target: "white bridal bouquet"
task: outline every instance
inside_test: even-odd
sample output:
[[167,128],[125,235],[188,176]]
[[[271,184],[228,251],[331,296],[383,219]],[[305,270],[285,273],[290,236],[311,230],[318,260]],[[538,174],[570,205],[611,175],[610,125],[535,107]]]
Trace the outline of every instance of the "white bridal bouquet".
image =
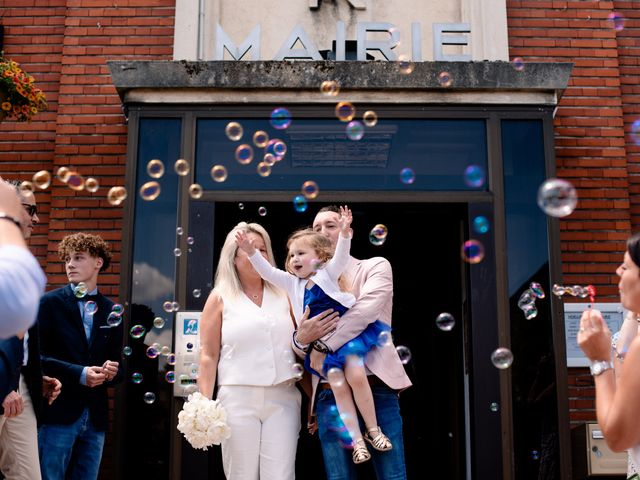
[[186,439],[194,448],[206,450],[213,444],[218,445],[224,440],[230,437],[231,431],[226,422],[226,411],[222,405],[216,400],[210,400],[204,396],[199,391],[189,395],[187,400],[178,415],[178,430],[183,433]]

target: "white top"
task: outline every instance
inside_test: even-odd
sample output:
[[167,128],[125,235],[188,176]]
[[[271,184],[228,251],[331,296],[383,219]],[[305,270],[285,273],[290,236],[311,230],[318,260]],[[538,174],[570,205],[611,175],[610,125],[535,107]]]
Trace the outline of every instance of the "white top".
[[310,278],[303,279],[285,271],[273,267],[257,250],[249,258],[253,266],[262,278],[286,290],[291,301],[295,319],[299,322],[304,312],[304,297],[306,285],[309,279],[319,286],[326,294],[347,308],[351,308],[355,303],[355,296],[347,292],[341,292],[337,281],[345,268],[350,258],[350,247],[351,239],[340,235],[332,258]]
[[283,295],[279,295],[268,289],[264,289],[261,308],[252,302],[244,293],[235,298],[223,298],[223,312],[221,332],[221,350],[218,364],[217,383],[221,385],[268,386],[281,383],[295,377],[291,366],[294,356],[291,347],[291,340],[294,328],[290,313],[288,299]]
[[27,249],[12,245],[0,247],[0,313],[0,338],[7,338],[17,334],[18,332],[27,330],[34,322],[38,311],[40,298],[44,292],[46,278],[36,259]]

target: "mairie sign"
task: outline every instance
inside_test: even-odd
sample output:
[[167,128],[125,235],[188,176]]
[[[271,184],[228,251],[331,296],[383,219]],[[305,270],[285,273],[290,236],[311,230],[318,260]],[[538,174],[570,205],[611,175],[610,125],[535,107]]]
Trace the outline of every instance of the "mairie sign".
[[[387,61],[394,61],[398,58],[394,49],[400,45],[400,30],[391,23],[383,22],[356,22],[357,61],[366,61],[368,51],[379,51]],[[432,27],[433,35],[433,59],[437,61],[471,61],[471,55],[463,54],[444,54],[444,46],[469,46],[470,25],[466,23],[434,23]],[[225,60],[225,50],[233,60],[261,60],[261,24],[256,25],[240,45],[235,44],[221,26],[217,23],[214,60]],[[319,60],[323,59],[315,43],[300,24],[296,24],[272,60]],[[416,62],[422,61],[422,32],[421,23],[411,23],[411,59]],[[346,30],[344,22],[338,20],[336,24],[335,61],[346,61]],[[379,40],[380,32],[388,34],[386,40]],[[368,37],[370,33],[377,33],[377,40]]]

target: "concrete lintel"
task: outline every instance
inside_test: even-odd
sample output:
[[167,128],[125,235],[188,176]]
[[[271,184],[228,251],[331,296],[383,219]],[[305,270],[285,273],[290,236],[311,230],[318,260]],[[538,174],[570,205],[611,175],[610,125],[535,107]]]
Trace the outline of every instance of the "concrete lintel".
[[252,91],[232,89],[153,89],[145,88],[132,90],[125,94],[124,103],[162,104],[272,104],[277,97],[277,103],[287,104],[298,103],[334,104],[338,101],[346,100],[360,104],[475,104],[498,105],[512,104],[527,105],[557,105],[557,98],[555,92],[541,92],[508,90],[480,92],[476,91],[422,91],[410,92],[398,90],[343,91],[338,97],[324,97],[317,90],[303,92],[290,90],[261,89]]
[[[202,62],[180,61],[109,61],[109,65],[114,84],[123,102],[140,101],[141,97],[133,92],[154,90],[158,92],[182,90],[186,92],[221,91],[229,93],[233,90],[237,101],[238,91],[243,91],[246,97],[254,96],[254,92],[262,90],[276,90],[278,101],[283,102],[279,92],[288,91],[301,93],[307,91],[317,93],[321,83],[326,80],[337,80],[343,93],[367,92],[394,91],[414,95],[427,92],[440,96],[440,103],[450,93],[473,92],[477,94],[490,92],[507,94],[506,99],[514,92],[537,93],[548,99],[551,94],[558,101],[568,83],[572,67],[572,63],[525,63],[523,70],[516,70],[511,63],[500,61],[466,62],[425,62],[415,63],[413,73],[402,74],[396,62],[314,61],[284,62],[280,61],[210,61]],[[447,71],[452,79],[451,87],[444,87],[439,83],[439,74]]]

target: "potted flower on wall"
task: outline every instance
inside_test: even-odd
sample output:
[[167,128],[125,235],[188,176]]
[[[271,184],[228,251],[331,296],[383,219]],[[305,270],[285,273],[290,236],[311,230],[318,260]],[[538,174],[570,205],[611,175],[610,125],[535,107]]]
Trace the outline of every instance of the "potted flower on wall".
[[41,111],[46,110],[47,106],[45,95],[40,89],[35,87],[34,78],[22,70],[18,63],[4,57],[3,52],[0,52],[0,121],[6,118],[14,118],[20,122],[31,121],[36,114]]

